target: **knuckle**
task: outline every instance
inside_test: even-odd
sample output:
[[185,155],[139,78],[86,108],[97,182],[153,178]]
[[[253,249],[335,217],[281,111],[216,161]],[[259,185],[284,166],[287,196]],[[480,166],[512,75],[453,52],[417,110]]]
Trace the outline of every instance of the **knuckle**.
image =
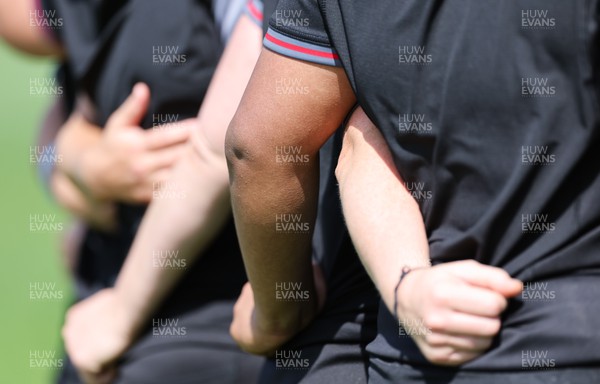
[[473,356],[471,356],[467,353],[459,352],[453,352],[448,358],[445,364],[449,366],[456,366],[464,363],[473,358]]
[[439,313],[434,312],[427,314],[424,318],[424,323],[427,328],[433,331],[438,331],[443,330],[446,326],[447,322],[445,318],[441,315]]
[[441,284],[436,284],[432,289],[431,293],[431,297],[434,303],[439,304],[447,304],[450,298],[449,295],[449,290],[445,289]]
[[510,278],[510,276],[508,272],[502,268],[496,267],[492,267],[496,273],[497,273],[499,277],[506,278]]
[[84,359],[78,351],[75,350],[70,353],[69,357],[73,365],[79,369],[82,369],[85,365]]
[[343,151],[339,158],[338,164],[336,166],[335,171],[335,175],[338,182],[341,182],[341,178],[342,179],[344,174],[344,170],[345,158],[341,156],[343,156]]
[[495,335],[500,331],[501,327],[501,322],[499,319],[495,319],[491,321],[490,322],[487,328],[487,333],[490,335]]
[[242,308],[242,304],[239,300],[234,304],[233,311],[234,317],[234,321],[238,314],[241,312]]
[[436,349],[432,349],[428,358],[432,363],[439,364],[446,364],[450,361],[450,357],[452,353],[452,351],[448,349],[444,348],[434,348]]
[[480,265],[477,261],[472,259],[468,259],[461,262],[466,266],[471,267],[476,267]]
[[149,171],[147,166],[142,162],[138,161],[131,164],[131,173],[134,183],[139,183],[144,180],[147,176]]
[[505,310],[507,303],[505,299],[500,298],[492,302],[490,302],[490,311],[495,314],[499,314]]
[[430,332],[432,333],[427,333],[424,337],[425,341],[429,346],[434,347],[440,347],[445,345],[446,343],[445,337],[437,333],[436,333]]
[[63,329],[67,329],[67,326],[71,324],[69,323],[72,323],[76,315],[76,308],[72,307],[73,308],[68,309],[65,315],[65,319]]
[[70,339],[70,333],[68,328],[65,324],[65,326],[63,326],[61,330],[61,334],[66,344]]

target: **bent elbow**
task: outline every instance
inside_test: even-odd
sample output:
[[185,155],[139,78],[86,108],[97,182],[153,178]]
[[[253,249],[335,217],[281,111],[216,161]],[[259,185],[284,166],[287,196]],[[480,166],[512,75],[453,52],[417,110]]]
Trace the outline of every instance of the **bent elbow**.
[[225,138],[225,146],[224,151],[230,177],[230,182],[232,182],[238,168],[240,164],[245,158],[244,154],[245,148],[244,140],[239,135],[240,127],[235,118],[234,117],[228,128]]
[[237,178],[242,177],[246,173],[257,169],[264,154],[264,147],[255,134],[255,130],[253,130],[251,124],[245,124],[243,118],[234,118],[230,124],[225,137],[225,155],[230,177],[230,184]]

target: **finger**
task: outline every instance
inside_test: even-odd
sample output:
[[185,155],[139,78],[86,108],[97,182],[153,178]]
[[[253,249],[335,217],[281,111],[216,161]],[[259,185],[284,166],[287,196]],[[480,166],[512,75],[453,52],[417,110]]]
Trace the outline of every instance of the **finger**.
[[[247,307],[249,302],[253,305],[253,292],[251,286],[249,282],[244,284],[244,285],[236,302],[234,306],[234,314],[242,314],[242,310]],[[240,319],[237,317],[235,317],[234,321]]]
[[445,333],[435,332],[429,332],[425,337],[425,341],[432,347],[449,347],[466,352],[478,352],[480,353],[486,351],[491,345],[494,337],[485,337]]
[[478,352],[460,351],[454,351],[450,356],[448,365],[453,366],[461,365],[478,357],[482,354]]
[[477,262],[473,260],[462,261],[449,263],[445,265],[451,269],[453,274],[459,277],[470,284],[485,288],[491,289],[501,294],[506,298],[513,297],[519,294],[522,290],[523,285],[521,281],[512,278],[507,272],[500,268],[486,265]]
[[243,349],[252,344],[253,334],[251,327],[253,302],[253,292],[250,283],[246,283],[243,287],[233,309],[234,316],[230,328],[230,333],[232,337],[238,344]]
[[135,126],[139,125],[143,117],[146,113],[150,102],[150,91],[147,85],[143,83],[137,83],[133,88],[131,93],[123,103],[110,117],[107,123],[107,127],[122,127]]
[[143,160],[144,164],[144,169],[154,172],[161,169],[168,168],[172,167],[182,155],[187,148],[187,144],[183,143],[170,147],[164,148],[160,150],[154,151],[146,154]]
[[144,134],[145,147],[150,150],[155,150],[180,144],[188,141],[191,131],[188,126],[183,126],[169,126],[159,129],[147,130]]
[[481,352],[476,352],[457,349],[448,346],[440,347],[433,347],[418,341],[420,349],[428,361],[434,364],[444,366],[455,366],[460,365],[481,355]]
[[425,327],[434,332],[438,332],[474,336],[487,337],[496,335],[500,328],[500,322],[499,318],[494,318],[478,316],[452,311],[447,311],[425,319]]
[[467,284],[458,284],[453,287],[452,291],[444,293],[448,298],[446,302],[450,309],[467,314],[486,317],[497,317],[503,312],[507,305],[507,301],[504,296],[494,290],[486,289]]
[[439,365],[450,366],[456,366],[461,365],[478,357],[481,356],[481,352],[476,352],[459,350],[455,350],[449,354],[448,358],[444,361],[439,363]]
[[252,287],[250,283],[249,282],[244,285],[240,295],[240,299],[244,299],[242,301],[246,304],[248,308],[254,308],[254,295]]

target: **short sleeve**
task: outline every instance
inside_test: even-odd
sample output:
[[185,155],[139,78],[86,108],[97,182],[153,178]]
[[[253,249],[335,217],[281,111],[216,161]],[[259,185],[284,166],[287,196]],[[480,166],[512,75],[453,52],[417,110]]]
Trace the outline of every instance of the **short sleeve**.
[[262,28],[263,22],[263,2],[259,0],[248,0],[244,12],[244,14],[250,18],[255,24]]
[[57,13],[57,9],[53,5],[53,0],[34,0],[34,4],[35,10],[30,13],[30,25],[39,26],[47,36],[56,41],[61,43],[61,35],[59,32],[63,27],[64,22],[62,17]]
[[212,5],[215,22],[219,29],[222,42],[225,43],[228,41],[239,18],[243,14],[246,7],[247,0],[213,0]]
[[316,0],[280,0],[275,12],[271,16],[269,22],[269,28],[263,42],[264,46],[270,50],[285,56],[318,64],[333,66],[342,66],[339,56],[333,47],[328,36],[320,8]]

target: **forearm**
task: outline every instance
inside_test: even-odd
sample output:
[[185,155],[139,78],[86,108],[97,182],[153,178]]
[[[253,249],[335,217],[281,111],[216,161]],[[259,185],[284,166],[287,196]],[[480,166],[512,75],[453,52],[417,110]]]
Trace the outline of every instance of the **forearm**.
[[[256,314],[260,323],[272,333],[287,333],[301,329],[317,310],[317,302],[311,266],[311,245],[312,231],[316,213],[316,204],[318,184],[318,157],[311,156],[310,165],[292,166],[237,166],[231,187],[232,199],[239,240],[242,248],[247,272],[253,288],[256,305]],[[299,295],[305,300],[292,299],[287,300],[285,295]]]
[[[230,212],[227,175],[224,166],[214,167],[201,161],[194,150],[190,148],[175,166],[171,177],[162,190],[155,191],[155,196],[146,213],[125,263],[119,275],[115,288],[130,316],[130,326],[135,332],[142,326],[185,273],[189,270],[201,252],[219,232],[229,216]],[[173,263],[165,263],[169,259],[181,268],[173,268]]]
[[[312,276],[311,255],[311,238],[316,209],[318,182],[318,150],[339,125],[354,102],[353,94],[342,70],[285,59],[264,49],[237,113],[227,133],[226,146],[229,164],[233,211],[245,265],[254,294],[255,318],[265,332],[289,334],[298,331],[314,316],[318,305]],[[301,79],[309,91],[302,95],[277,94],[274,79],[296,78]]]
[[[182,199],[161,199],[158,191],[145,216],[117,283],[118,292],[129,305],[134,316],[133,321],[137,327],[147,319],[210,242],[219,232],[231,213],[227,167],[223,149],[225,133],[239,103],[260,51],[261,32],[259,28],[242,16],[237,25],[215,72],[191,136],[189,148],[175,166],[171,178],[166,184],[170,190],[163,191],[165,196],[171,191],[175,197],[179,195]],[[184,269],[156,268],[154,255],[162,253],[176,254],[188,266]]]
[[104,160],[95,158],[95,154],[92,150],[100,141],[102,136],[102,132],[101,128],[90,123],[87,120],[80,112],[74,111],[59,131],[56,140],[56,150],[61,156],[61,162],[57,164],[57,170],[69,178],[74,185],[84,194],[87,200],[95,199],[95,195],[87,180],[95,177],[95,168],[89,165],[97,166]]
[[114,216],[115,212],[115,208],[113,204],[109,202],[103,202],[91,199],[86,195],[73,183],[71,179],[59,171],[55,170],[50,177],[50,188],[54,197],[59,205],[66,209],[75,216],[80,218],[92,227],[105,231],[112,231],[115,227]]
[[407,190],[401,177],[397,171],[386,143],[371,122],[365,117],[351,120],[344,141],[344,147],[336,173],[339,183],[340,194],[346,223],[360,258],[379,291],[388,309],[394,312],[394,290],[403,267],[408,266],[412,268],[430,266],[428,244],[422,216],[417,203]]

